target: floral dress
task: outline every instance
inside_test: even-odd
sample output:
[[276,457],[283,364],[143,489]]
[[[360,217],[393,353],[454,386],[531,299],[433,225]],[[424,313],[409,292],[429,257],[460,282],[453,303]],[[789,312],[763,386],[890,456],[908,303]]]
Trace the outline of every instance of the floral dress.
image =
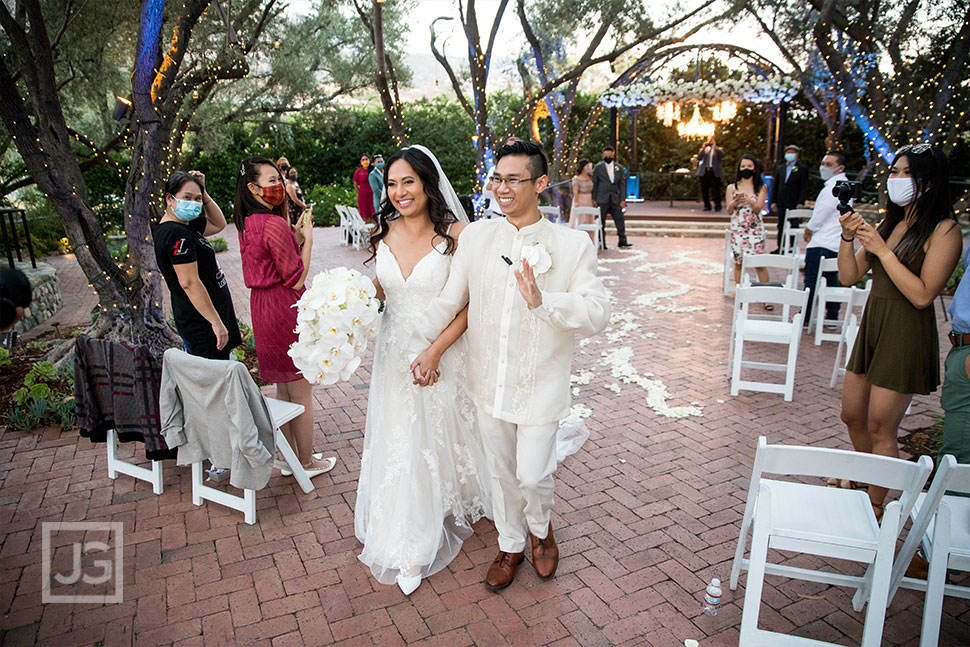
[[[765,231],[763,217],[760,211],[757,213],[745,204],[730,214],[730,244],[735,264],[740,264],[745,254],[765,254]],[[737,197],[744,194],[736,193]]]

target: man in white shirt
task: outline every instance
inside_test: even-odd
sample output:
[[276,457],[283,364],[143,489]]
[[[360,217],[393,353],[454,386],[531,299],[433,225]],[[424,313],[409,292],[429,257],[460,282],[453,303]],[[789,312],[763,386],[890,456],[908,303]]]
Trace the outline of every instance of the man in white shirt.
[[[839,221],[838,200],[831,191],[838,181],[846,181],[845,168],[845,157],[843,153],[836,151],[824,155],[819,169],[824,185],[815,202],[812,216],[806,226],[804,237],[807,242],[804,275],[804,285],[809,288],[810,294],[804,321],[808,321],[814,301],[815,287],[822,258],[837,258],[840,244],[841,228]],[[838,319],[840,304],[836,302],[826,303],[825,319]],[[822,274],[830,286],[839,286],[838,272],[827,272]]]
[[[468,308],[468,387],[474,401],[492,480],[493,515],[499,535],[499,553],[487,573],[485,584],[490,590],[500,590],[512,583],[517,566],[522,562],[527,539],[531,540],[533,565],[541,578],[553,577],[559,561],[550,521],[553,502],[553,473],[556,468],[556,435],[559,421],[569,415],[571,362],[576,335],[591,336],[603,330],[610,320],[610,305],[606,290],[596,275],[596,253],[587,234],[547,221],[538,210],[538,196],[547,186],[547,161],[540,147],[530,142],[516,142],[500,149],[491,185],[505,217],[473,222],[461,232],[448,281],[440,295],[429,304],[424,319],[417,322],[410,349],[414,356],[425,350],[467,304]],[[411,366],[417,383],[429,380],[418,358]]]

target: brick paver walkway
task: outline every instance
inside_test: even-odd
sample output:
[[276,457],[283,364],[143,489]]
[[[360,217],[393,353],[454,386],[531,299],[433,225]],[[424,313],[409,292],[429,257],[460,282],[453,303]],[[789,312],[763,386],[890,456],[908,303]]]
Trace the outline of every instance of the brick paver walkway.
[[[794,403],[775,395],[746,393],[731,398],[725,367],[732,301],[720,295],[722,240],[636,238],[634,251],[602,253],[602,272],[615,300],[616,319],[609,331],[576,350],[576,402],[590,409],[591,438],[557,471],[555,526],[563,558],[556,578],[542,583],[526,563],[512,587],[496,595],[482,587],[484,572],[497,550],[493,524],[482,520],[456,560],[406,598],[397,588],[378,585],[355,557],[360,548],[353,534],[353,511],[369,375],[366,363],[350,382],[316,390],[317,446],[340,456],[335,470],[315,480],[317,489],[307,496],[277,473],[257,496],[258,524],[247,527],[240,514],[210,503],[198,508],[191,501],[188,469],[165,463],[165,494],[153,496],[149,484],[123,476],[107,479],[105,450],[71,432],[5,433],[0,437],[0,636],[4,645],[390,645],[643,645],[675,647],[692,637],[705,647],[736,646],[744,591],[726,589],[757,437],[764,433],[770,441],[847,448],[849,442],[839,418],[839,391],[827,388],[836,347],[802,342]],[[124,531],[124,596],[120,604],[41,604],[42,521],[121,521]],[[762,627],[858,645],[862,615],[852,611],[847,590],[769,577],[765,588]],[[883,644],[917,646],[923,595],[901,590],[889,610]],[[315,267],[359,266],[366,254],[338,246],[335,230],[316,230]],[[945,598],[941,646],[970,643],[970,603]],[[230,251],[221,255],[241,318],[248,319],[248,295],[241,280],[235,235],[229,235]],[[923,427],[940,413],[937,396],[917,397],[903,428]],[[702,615],[700,597],[711,576],[726,582],[721,612],[715,617]],[[82,291],[66,296],[60,322],[85,321],[93,299]],[[69,259],[59,259],[62,285],[86,286]],[[69,548],[58,534],[57,559],[70,571]],[[640,384],[626,384],[611,373],[635,370]]]

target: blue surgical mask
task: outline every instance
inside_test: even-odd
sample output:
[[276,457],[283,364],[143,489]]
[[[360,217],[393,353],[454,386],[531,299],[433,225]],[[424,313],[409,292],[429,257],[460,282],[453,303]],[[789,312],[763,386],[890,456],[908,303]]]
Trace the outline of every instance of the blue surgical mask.
[[786,161],[786,162],[791,163],[797,160],[797,154],[793,153],[785,153],[784,157]]
[[172,213],[180,220],[186,222],[192,221],[201,214],[203,207],[199,202],[177,199],[177,203]]

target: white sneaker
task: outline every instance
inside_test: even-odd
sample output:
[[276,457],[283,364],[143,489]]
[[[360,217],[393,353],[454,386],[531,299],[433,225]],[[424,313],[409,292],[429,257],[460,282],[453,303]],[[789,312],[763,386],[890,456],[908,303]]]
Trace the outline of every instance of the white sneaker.
[[[292,472],[289,468],[281,468],[280,471],[283,476],[291,476]],[[323,452],[312,453],[313,458],[319,460],[323,458]]]
[[405,595],[409,595],[419,587],[422,579],[420,576],[408,576],[400,574],[397,577],[397,584]]

